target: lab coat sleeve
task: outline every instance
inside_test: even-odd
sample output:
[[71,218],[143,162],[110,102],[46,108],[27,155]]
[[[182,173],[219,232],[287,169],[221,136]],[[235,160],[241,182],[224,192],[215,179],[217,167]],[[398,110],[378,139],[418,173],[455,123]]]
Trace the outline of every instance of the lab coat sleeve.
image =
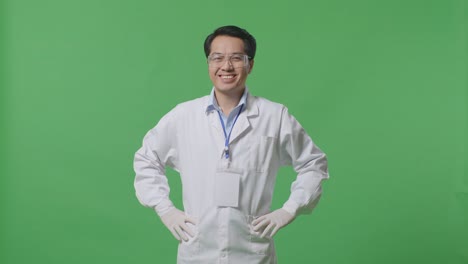
[[145,135],[141,148],[135,153],[134,162],[134,169],[136,174],[134,182],[134,186],[136,191],[136,195],[140,203],[144,206],[154,208],[160,217],[174,207],[169,197],[170,190],[165,172],[165,167],[169,166],[176,169],[177,159],[176,135],[177,131],[174,126],[175,117],[173,112],[170,112],[161,119],[156,126]]
[[299,214],[306,214],[311,213],[320,198],[322,192],[321,181],[328,179],[328,171],[326,155],[314,144],[312,140],[299,123],[293,116],[289,114],[287,108],[284,107],[281,114],[281,126],[279,134],[280,146],[280,158],[282,165],[292,165],[293,169],[297,172],[297,177],[291,186],[291,193],[289,198],[283,206],[284,209],[295,216]]

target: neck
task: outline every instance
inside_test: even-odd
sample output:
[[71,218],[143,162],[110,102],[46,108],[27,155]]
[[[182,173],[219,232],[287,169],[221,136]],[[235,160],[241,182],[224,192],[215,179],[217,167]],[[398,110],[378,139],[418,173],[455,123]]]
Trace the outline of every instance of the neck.
[[222,111],[227,117],[231,111],[238,105],[241,98],[244,92],[244,88],[240,93],[227,94],[220,92],[216,92],[215,90],[215,96],[216,100]]

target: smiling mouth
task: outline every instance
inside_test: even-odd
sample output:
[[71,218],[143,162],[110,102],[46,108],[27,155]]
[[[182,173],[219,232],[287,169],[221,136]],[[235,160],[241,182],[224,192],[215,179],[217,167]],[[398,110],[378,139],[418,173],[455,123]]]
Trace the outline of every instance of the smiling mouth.
[[237,75],[220,75],[219,77],[223,79],[231,79],[235,77]]

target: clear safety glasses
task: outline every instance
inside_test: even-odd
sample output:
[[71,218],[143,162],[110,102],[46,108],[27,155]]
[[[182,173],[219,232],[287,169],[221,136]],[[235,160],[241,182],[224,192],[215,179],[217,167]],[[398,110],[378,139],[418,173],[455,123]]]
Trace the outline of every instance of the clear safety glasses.
[[215,68],[219,68],[225,65],[226,61],[228,61],[230,66],[234,68],[241,68],[247,66],[249,63],[250,56],[243,54],[236,54],[228,55],[215,53],[210,55],[207,60],[208,62],[209,67]]

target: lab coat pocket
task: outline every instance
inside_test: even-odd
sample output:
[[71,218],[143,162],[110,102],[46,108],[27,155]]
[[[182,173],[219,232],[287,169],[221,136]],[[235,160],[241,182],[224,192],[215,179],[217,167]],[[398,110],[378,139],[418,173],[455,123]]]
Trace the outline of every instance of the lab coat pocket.
[[274,161],[276,157],[275,158],[276,152],[276,144],[277,138],[269,136],[261,136],[256,138],[253,143],[251,149],[251,155],[252,167],[258,172],[263,172],[268,170],[270,163]]
[[260,237],[261,233],[259,232],[254,231],[252,225],[249,225],[250,229],[250,243],[251,249],[255,254],[262,255],[269,255],[271,252],[271,250],[273,243],[272,239],[269,237],[263,237],[265,238]]
[[194,234],[194,238],[187,235],[190,239],[187,241],[183,241],[179,243],[178,257],[182,259],[186,258],[190,258],[197,255],[199,251],[200,246],[199,245],[199,233],[198,226],[190,223],[187,223],[187,224]]

